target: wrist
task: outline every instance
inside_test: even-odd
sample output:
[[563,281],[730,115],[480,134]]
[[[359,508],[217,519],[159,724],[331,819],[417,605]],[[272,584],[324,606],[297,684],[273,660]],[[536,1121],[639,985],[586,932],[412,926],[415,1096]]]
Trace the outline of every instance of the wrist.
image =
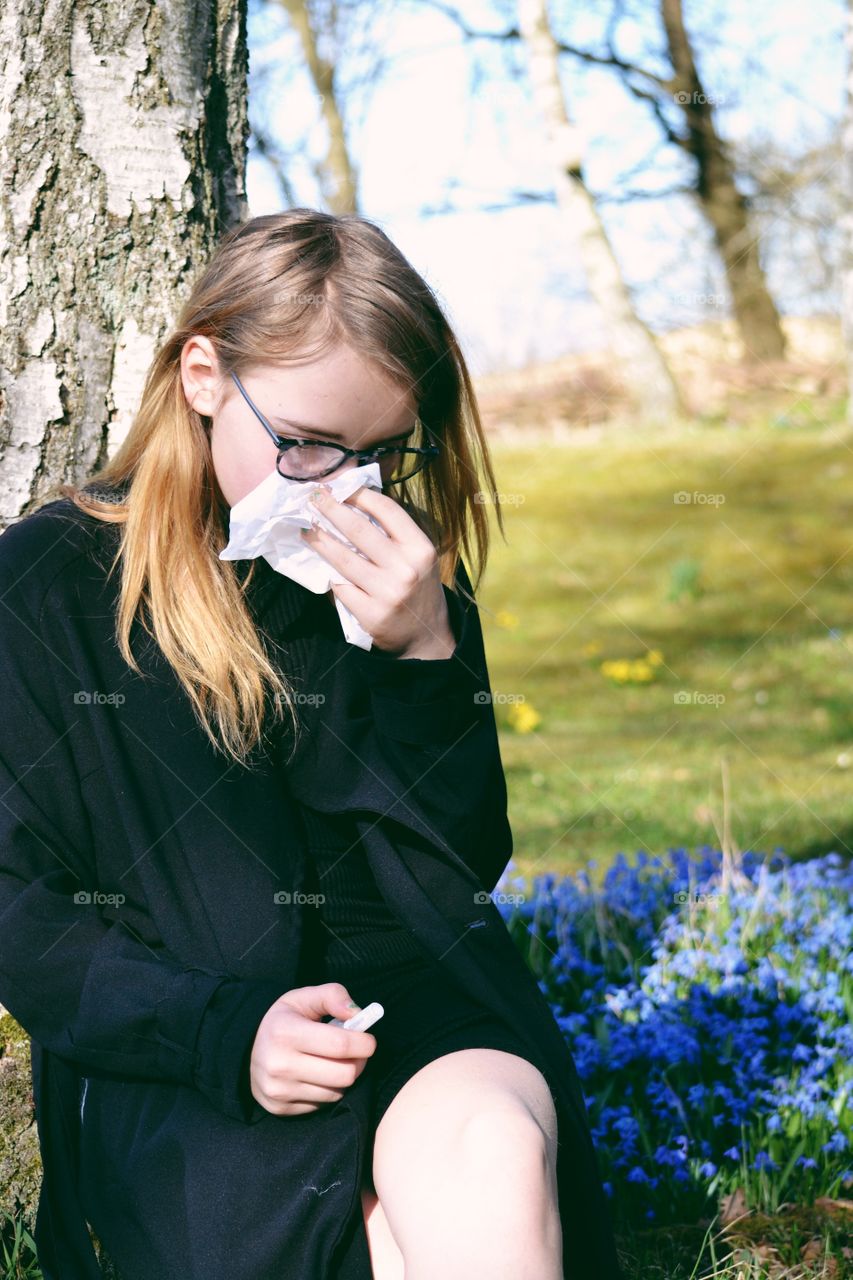
[[407,659],[440,660],[450,658],[456,649],[457,642],[451,631],[447,630],[444,635],[435,636],[431,635],[412,646],[394,655],[398,658]]

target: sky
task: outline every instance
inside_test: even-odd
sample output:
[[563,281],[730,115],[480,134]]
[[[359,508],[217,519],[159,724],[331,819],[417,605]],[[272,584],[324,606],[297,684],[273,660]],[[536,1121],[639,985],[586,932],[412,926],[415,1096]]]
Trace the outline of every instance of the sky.
[[[339,65],[350,150],[360,173],[360,212],[380,225],[433,288],[455,329],[474,374],[513,369],[604,345],[599,311],[587,293],[570,227],[556,206],[542,132],[530,97],[523,48],[496,41],[466,43],[453,22],[426,4],[379,3],[366,41],[349,33]],[[725,286],[706,226],[690,195],[618,202],[627,188],[662,191],[689,181],[690,169],[675,149],[659,145],[660,131],[649,110],[630,95],[612,73],[564,56],[560,66],[564,96],[583,137],[586,184],[603,199],[599,210],[638,311],[657,333],[728,312]],[[747,147],[763,161],[777,150],[796,156],[830,141],[837,131],[845,91],[841,0],[813,0],[808,9],[793,0],[713,0],[684,7],[707,90],[715,97],[721,131],[736,149]],[[324,152],[325,138],[318,106],[287,16],[278,5],[257,1],[249,8],[250,119],[289,153],[288,174],[298,205],[324,208],[312,165]],[[766,220],[765,266],[779,309],[794,315],[835,309],[834,283],[820,287],[803,263],[792,271],[791,245],[800,243],[784,203]],[[663,71],[653,4],[627,2],[617,41],[620,53]],[[552,2],[549,13],[558,39],[600,50],[600,36],[611,5],[595,1],[582,7]],[[288,207],[268,162],[252,147],[246,176],[251,217]],[[500,30],[512,19],[513,5],[461,0],[457,7],[471,27]],[[817,185],[796,197],[825,226],[831,243],[835,221]],[[514,190],[542,193],[547,199],[494,211],[482,206],[508,204]],[[369,91],[359,86],[372,76],[379,53],[382,67]],[[626,182],[626,173],[649,159],[646,170]],[[826,165],[828,183],[837,178],[837,166]]]

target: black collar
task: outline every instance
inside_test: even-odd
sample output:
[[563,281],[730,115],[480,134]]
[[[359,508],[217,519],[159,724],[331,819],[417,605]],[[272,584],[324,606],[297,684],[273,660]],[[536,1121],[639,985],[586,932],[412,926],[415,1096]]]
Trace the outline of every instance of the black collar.
[[252,579],[245,591],[245,597],[256,624],[272,631],[276,637],[294,629],[302,633],[307,619],[310,630],[334,614],[334,623],[340,628],[334,601],[327,593],[315,593],[275,570],[262,555],[251,561],[234,561],[240,581],[244,583],[253,563]]

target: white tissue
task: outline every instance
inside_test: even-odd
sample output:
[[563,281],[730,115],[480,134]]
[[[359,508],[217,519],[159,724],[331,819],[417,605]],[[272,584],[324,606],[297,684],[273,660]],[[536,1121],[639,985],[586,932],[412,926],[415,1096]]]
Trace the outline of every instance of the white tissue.
[[[332,585],[349,581],[325,559],[301,539],[300,530],[310,528],[313,523],[326,530],[352,550],[357,550],[334,524],[320,512],[307,506],[318,483],[328,485],[337,500],[342,502],[364,485],[382,491],[380,464],[373,462],[363,466],[350,468],[322,480],[299,482],[286,479],[275,470],[230,509],[229,542],[218,558],[225,560],[251,559],[262,555],[274,569],[317,594],[328,592]],[[366,650],[372,648],[373,638],[341,601],[334,598],[346,640]],[[349,506],[383,532],[382,526],[364,512]]]

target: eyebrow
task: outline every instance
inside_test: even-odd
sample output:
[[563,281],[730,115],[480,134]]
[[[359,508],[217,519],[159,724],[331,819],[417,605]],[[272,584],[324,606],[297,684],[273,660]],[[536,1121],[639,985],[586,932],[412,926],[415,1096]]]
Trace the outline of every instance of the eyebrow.
[[[318,428],[279,416],[273,416],[269,419],[274,425],[319,436],[323,439],[342,441],[342,437],[339,433],[324,429]],[[410,434],[415,430],[416,420],[412,425],[392,435],[382,438],[393,440]]]

